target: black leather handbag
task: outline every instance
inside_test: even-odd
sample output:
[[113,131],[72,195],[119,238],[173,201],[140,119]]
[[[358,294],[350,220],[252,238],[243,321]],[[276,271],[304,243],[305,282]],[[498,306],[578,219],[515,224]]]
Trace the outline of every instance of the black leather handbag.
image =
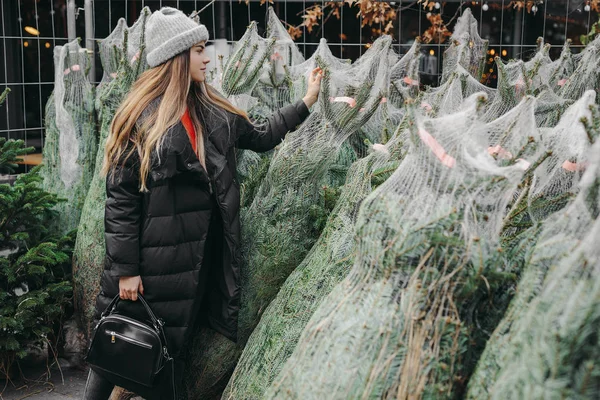
[[176,399],[176,389],[174,384],[173,367],[173,360],[169,355],[167,344],[163,329],[163,321],[156,317],[142,295],[138,293],[138,298],[144,308],[149,318],[149,323],[134,319],[116,312],[116,307],[120,300],[119,294],[114,298],[101,315],[100,319],[95,328],[87,355],[86,360],[94,370],[115,384],[131,391],[138,393],[140,388],[152,388],[157,380],[156,376],[163,371],[171,376],[160,380],[169,382],[174,399]]

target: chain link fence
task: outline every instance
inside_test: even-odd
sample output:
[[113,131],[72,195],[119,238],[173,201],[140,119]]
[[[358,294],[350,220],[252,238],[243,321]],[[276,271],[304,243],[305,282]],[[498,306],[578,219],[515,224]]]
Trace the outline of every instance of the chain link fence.
[[[95,41],[106,37],[115,28],[119,18],[124,18],[130,26],[138,17],[143,7],[147,6],[153,11],[163,6],[176,7],[189,14],[200,9],[200,19],[208,28],[212,39],[216,38],[228,43],[238,40],[243,34],[250,21],[257,21],[260,30],[264,33],[268,7],[272,6],[286,26],[299,28],[297,43],[306,58],[316,49],[320,38],[326,38],[334,55],[355,60],[359,57],[386,28],[393,37],[396,50],[402,54],[408,50],[416,37],[432,31],[437,17],[451,31],[456,18],[469,6],[479,22],[480,35],[489,41],[489,67],[484,76],[485,83],[494,87],[496,78],[493,57],[528,59],[535,50],[537,37],[552,45],[551,57],[557,57],[566,39],[571,39],[574,53],[583,47],[581,35],[587,35],[598,18],[593,0],[528,0],[522,1],[500,0],[476,1],[457,0],[437,1],[385,1],[394,12],[394,18],[389,21],[372,19],[367,13],[359,13],[360,4],[355,1],[340,2],[296,0],[218,0],[212,1],[178,0],[1,0],[0,8],[0,86],[12,89],[6,103],[0,107],[0,135],[9,139],[24,139],[27,145],[36,147],[36,154],[27,157],[19,172],[26,172],[29,167],[40,162],[44,138],[44,107],[54,87],[53,49],[58,45],[63,45],[78,36],[95,57],[92,80],[98,82],[103,75]],[[441,74],[441,55],[449,42],[436,43],[434,30],[434,41],[421,47],[424,54],[421,65],[422,83],[436,85]],[[319,8],[320,16],[314,26],[302,25],[306,11]],[[336,3],[339,12],[333,12]]]

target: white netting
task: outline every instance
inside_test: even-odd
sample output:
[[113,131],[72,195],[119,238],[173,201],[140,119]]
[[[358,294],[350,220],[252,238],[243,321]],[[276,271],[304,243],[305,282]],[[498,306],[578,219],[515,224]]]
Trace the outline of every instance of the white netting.
[[385,146],[374,147],[369,155],[353,164],[348,172],[346,181],[325,226],[321,235],[307,256],[286,281],[276,297],[265,311],[257,327],[253,332],[231,380],[223,396],[227,399],[246,398],[261,398],[292,353],[304,328],[312,315],[321,302],[347,274],[353,263],[355,252],[354,228],[358,212],[358,206],[371,191],[391,175],[405,153],[403,145],[408,137],[407,119],[405,119]]
[[[590,158],[588,167],[580,183],[580,190],[573,203],[545,223],[519,282],[517,293],[503,319],[488,342],[477,368],[469,384],[468,399],[491,398],[597,398],[598,378],[597,368],[587,360],[597,359],[599,348],[597,340],[590,341],[590,336],[585,332],[597,332],[599,320],[598,313],[598,268],[600,264],[597,241],[600,227],[598,218],[600,207],[600,141],[589,150]],[[589,380],[584,383],[586,375]]]
[[322,38],[317,48],[310,58],[300,64],[289,67],[289,75],[292,82],[291,95],[291,101],[301,99],[307,89],[308,83],[308,78],[311,71],[318,66],[317,59],[321,60],[323,64],[328,66],[328,68],[334,71],[344,72],[350,68],[351,64],[350,60],[339,59],[333,55],[327,43],[326,39]]
[[77,227],[88,188],[92,178],[94,167],[93,162],[97,148],[94,108],[94,89],[87,76],[89,65],[89,57],[85,48],[79,47],[79,42],[76,40],[63,46],[57,46],[54,51],[55,69],[55,84],[53,93],[46,108],[47,140],[43,151],[44,165],[42,172],[44,188],[68,200],[56,206],[61,215],[59,231],[65,232]]
[[497,90],[496,95],[489,107],[484,118],[487,121],[491,121],[499,117],[518,104],[527,93],[527,79],[525,75],[525,66],[522,60],[511,61],[505,64],[499,57],[495,58],[498,71]]
[[257,30],[256,23],[252,22],[244,35],[235,45],[232,50],[231,56],[227,60],[220,85],[220,90],[227,96],[251,93],[258,80],[263,72],[263,68],[265,63],[272,54],[276,41],[274,38],[268,39],[264,39],[259,36]]
[[565,111],[574,102],[571,100],[562,98],[562,97],[549,88],[545,88],[537,94],[536,111],[536,122],[539,127],[551,128],[556,125]]
[[556,60],[541,65],[537,73],[532,76],[534,87],[539,88],[545,85],[557,93],[566,82],[566,79],[574,72],[575,67],[570,48],[571,41],[569,39],[563,47],[560,57]]
[[105,84],[115,78],[120,61],[120,50],[123,43],[123,39],[124,33],[127,28],[126,22],[124,18],[120,18],[114,30],[104,39],[98,41],[99,53],[103,71],[103,76],[99,86]]
[[252,111],[255,113],[263,115],[268,114],[292,102],[291,97],[291,92],[293,83],[289,76],[288,71],[289,67],[300,64],[304,62],[304,58],[281,22],[270,6],[267,21],[267,40],[275,40],[275,43],[268,57],[268,67],[263,69],[259,80],[251,93],[259,99],[259,108]]
[[406,54],[398,60],[398,62],[391,67],[390,74],[390,81],[389,100],[397,107],[402,107],[405,100],[416,98],[419,91],[419,68],[421,59],[420,42],[417,38]]
[[[56,49],[61,52],[58,57],[58,63],[55,69],[55,88],[54,92],[56,115],[56,125],[60,132],[59,140],[60,162],[60,176],[66,188],[70,188],[82,175],[82,166],[78,162],[80,158],[80,146],[82,141],[86,141],[88,136],[92,137],[92,147],[95,143],[92,126],[93,120],[93,109],[90,97],[93,93],[92,86],[86,76],[87,69],[89,65],[89,59],[85,48],[81,48],[78,41],[74,41]],[[93,158],[95,152],[85,155]],[[81,157],[82,162],[86,157]]]
[[594,91],[586,91],[582,97],[565,112],[560,121],[553,129],[548,131],[543,135],[542,140],[546,148],[552,153],[536,170],[529,194],[529,203],[530,215],[536,220],[543,220],[551,213],[563,207],[566,201],[576,187],[582,174],[589,162],[589,148],[591,144],[586,128],[579,122],[583,118],[592,119],[590,106],[594,104],[596,96]]
[[[268,171],[252,204],[242,215],[243,236],[247,242],[244,248],[246,265],[242,273],[245,285],[240,316],[241,337],[245,341],[256,323],[261,311],[273,297],[287,276],[300,262],[316,239],[309,211],[313,205],[319,204],[319,184],[334,161],[340,147],[349,135],[365,124],[379,106],[385,90],[389,65],[383,62],[380,54],[388,54],[390,41],[388,37],[374,43],[368,62],[364,62],[357,66],[366,82],[354,81],[349,77],[360,76],[349,71],[341,72],[326,68],[325,76],[322,83],[323,87],[318,106],[318,111],[314,111],[300,128],[289,135],[273,157]],[[281,244],[266,243],[268,250],[254,244],[257,237],[279,238]]]
[[597,93],[600,89],[600,34],[593,42],[589,43],[577,59],[576,68],[572,75],[565,80],[559,93],[563,97],[567,99],[576,100],[580,98],[586,90],[595,90]]
[[461,65],[472,76],[478,81],[481,77],[485,63],[488,45],[488,41],[481,38],[478,32],[478,25],[476,20],[473,16],[470,9],[466,9],[457,21],[451,39],[451,45],[444,53],[442,76],[442,83],[449,79],[450,73],[454,70],[456,65]]
[[283,66],[291,66],[300,64],[305,61],[304,57],[274,11],[272,7],[269,7],[267,22],[267,38],[274,38],[276,41],[273,53],[270,58],[271,62],[271,69],[274,69],[277,76],[280,77],[284,74]]

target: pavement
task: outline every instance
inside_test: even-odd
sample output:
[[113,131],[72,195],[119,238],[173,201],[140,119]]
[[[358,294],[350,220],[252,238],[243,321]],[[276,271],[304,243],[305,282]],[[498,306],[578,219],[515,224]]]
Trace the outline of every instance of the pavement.
[[51,400],[82,399],[87,377],[87,370],[75,369],[72,368],[59,370],[56,368],[49,369],[37,367],[23,371],[25,379],[7,381],[0,379],[0,400]]

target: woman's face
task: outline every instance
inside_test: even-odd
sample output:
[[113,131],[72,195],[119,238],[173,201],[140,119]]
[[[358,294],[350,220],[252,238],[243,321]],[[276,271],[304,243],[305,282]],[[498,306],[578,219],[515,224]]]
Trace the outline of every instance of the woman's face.
[[205,51],[205,40],[191,47],[190,54],[190,69],[191,77],[192,81],[199,82],[205,81],[206,77],[206,68],[210,60]]

